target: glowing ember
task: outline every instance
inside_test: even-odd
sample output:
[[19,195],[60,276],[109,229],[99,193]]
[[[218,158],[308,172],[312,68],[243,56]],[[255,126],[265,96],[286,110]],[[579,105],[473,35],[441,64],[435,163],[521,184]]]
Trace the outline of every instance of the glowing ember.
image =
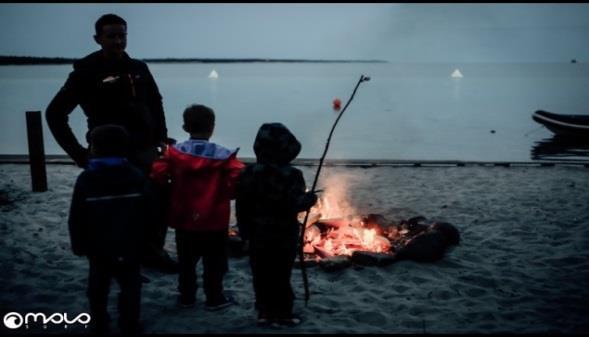
[[[351,256],[354,251],[368,251],[382,253],[388,253],[391,247],[391,242],[385,237],[379,234],[383,230],[378,231],[373,228],[367,228],[355,211],[346,200],[345,184],[336,182],[321,195],[317,203],[310,211],[310,215],[306,225],[304,253],[313,253],[322,258],[340,255]],[[304,220],[304,211],[300,216],[300,220]]]

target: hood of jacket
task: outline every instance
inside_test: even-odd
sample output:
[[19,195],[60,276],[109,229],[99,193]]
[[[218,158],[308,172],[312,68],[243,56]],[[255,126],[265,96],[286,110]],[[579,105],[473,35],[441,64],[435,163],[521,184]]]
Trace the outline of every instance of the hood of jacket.
[[127,164],[128,161],[127,158],[121,157],[96,157],[98,158],[93,158],[89,160],[87,168],[92,171],[100,170],[100,169],[108,167],[119,166]]
[[254,144],[254,150],[258,163],[263,164],[271,164],[284,165],[290,163],[300,153],[301,147],[300,143],[287,127],[280,123],[265,123],[260,128],[257,134]]
[[169,155],[173,158],[178,158],[189,159],[181,161],[187,165],[192,169],[202,169],[207,167],[214,168],[224,165],[230,159],[236,157],[239,148],[232,151],[218,144],[204,140],[194,139],[190,139],[188,140],[169,147]]

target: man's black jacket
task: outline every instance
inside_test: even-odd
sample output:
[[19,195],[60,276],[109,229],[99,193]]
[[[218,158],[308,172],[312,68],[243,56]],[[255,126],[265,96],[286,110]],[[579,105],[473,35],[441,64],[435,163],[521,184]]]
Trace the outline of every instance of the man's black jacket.
[[87,118],[88,134],[94,127],[106,124],[114,124],[122,126],[130,133],[133,150],[140,150],[153,148],[167,139],[167,131],[162,103],[162,99],[157,86],[145,62],[130,58],[126,53],[121,60],[110,60],[104,57],[101,51],[97,51],[77,61],[73,65],[74,69],[70,74],[64,85],[49,104],[46,111],[46,119],[49,127],[59,145],[79,164],[86,162],[88,151],[79,143],[68,124],[68,115],[74,110],[77,105],[81,106]]
[[151,216],[150,211],[153,207],[154,200],[147,187],[147,179],[141,171],[125,161],[113,158],[109,160],[91,160],[89,167],[79,175],[74,188],[68,223],[73,254],[94,257],[121,257],[127,259],[138,259],[145,240],[146,227]]

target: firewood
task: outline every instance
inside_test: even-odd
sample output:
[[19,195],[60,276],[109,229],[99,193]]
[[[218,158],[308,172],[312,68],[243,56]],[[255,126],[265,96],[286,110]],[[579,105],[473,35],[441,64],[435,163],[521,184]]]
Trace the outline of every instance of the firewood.
[[311,244],[307,243],[306,243],[303,249],[303,252],[309,254],[313,254],[315,253],[315,249]]
[[322,248],[316,245],[312,247],[316,248],[315,249],[316,254],[322,258],[326,258],[334,256],[333,255],[333,254]]
[[[304,263],[305,267],[313,267],[318,265],[318,260],[315,255],[305,254],[305,256]],[[295,259],[294,268],[300,268],[301,265],[299,261],[300,261],[298,257]]]
[[316,223],[320,219],[321,215],[321,213],[311,213],[308,218],[307,223],[306,221],[305,227],[307,228]]
[[458,245],[460,241],[460,234],[456,228],[456,227],[449,223],[443,222],[435,222],[430,226],[430,230],[438,231],[443,234],[446,240],[449,245]]
[[362,222],[364,223],[364,228],[370,229],[374,229],[378,235],[383,235],[384,232],[387,225],[387,220],[382,215],[378,214],[368,214],[367,216],[362,218]]
[[383,253],[378,253],[367,251],[355,251],[351,257],[351,261],[358,264],[362,265],[371,266],[381,266],[390,264],[396,261],[394,255]]
[[349,224],[349,221],[343,218],[333,218],[331,219],[320,219],[318,222],[324,225],[326,225],[332,227],[338,228],[346,226]]
[[305,229],[305,242],[316,244],[317,242],[321,240],[321,231],[318,226],[314,225],[312,225]]
[[399,260],[404,259],[422,262],[434,262],[440,260],[443,256],[448,245],[444,234],[436,230],[433,230],[420,233],[407,242],[397,253],[397,257]]
[[349,257],[345,256],[334,256],[329,258],[323,259],[319,261],[319,267],[326,271],[336,271],[349,267],[351,264]]

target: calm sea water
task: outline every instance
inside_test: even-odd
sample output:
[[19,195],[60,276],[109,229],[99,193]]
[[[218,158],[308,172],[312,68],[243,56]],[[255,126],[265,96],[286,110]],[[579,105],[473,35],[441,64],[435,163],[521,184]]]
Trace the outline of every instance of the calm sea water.
[[[362,83],[355,97],[336,128],[327,158],[340,159],[476,160],[504,161],[526,161],[539,158],[533,152],[538,145],[549,140],[552,134],[531,119],[531,114],[538,109],[567,114],[589,114],[589,65],[585,64],[348,64],[269,63],[212,64],[189,63],[185,64],[149,64],[163,96],[169,135],[181,141],[188,136],[181,129],[181,113],[188,104],[199,103],[212,107],[217,113],[217,125],[212,140],[228,147],[240,147],[241,157],[253,157],[253,141],[258,128],[263,122],[281,122],[288,126],[301,142],[303,147],[299,158],[318,158],[322,153],[329,130],[337,115],[332,108],[333,98],[340,98],[345,104],[361,74],[370,75],[371,81]],[[49,102],[62,85],[71,69],[71,65],[38,65],[34,66],[0,66],[0,154],[24,154],[28,152],[25,119],[25,110],[45,110]],[[70,119],[71,125],[80,140],[84,140],[86,121],[81,110],[77,107]],[[46,154],[64,154],[63,150],[57,145],[43,120]],[[449,76],[457,67],[465,77],[459,79]],[[214,68],[220,77],[209,80],[208,75]]]

